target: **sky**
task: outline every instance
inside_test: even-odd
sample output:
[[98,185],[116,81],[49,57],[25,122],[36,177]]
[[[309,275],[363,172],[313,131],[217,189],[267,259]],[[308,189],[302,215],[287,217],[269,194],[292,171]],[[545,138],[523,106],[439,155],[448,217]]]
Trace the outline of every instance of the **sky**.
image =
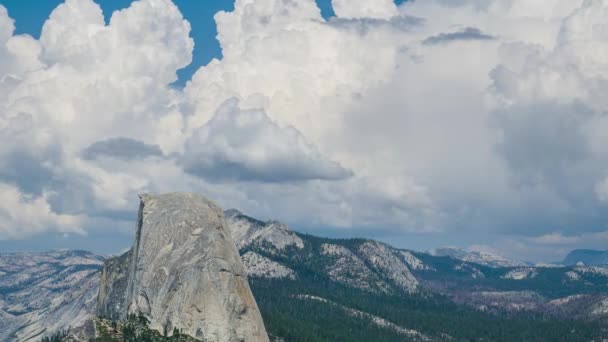
[[191,191],[204,194],[225,208],[236,208],[256,218],[282,220],[296,230],[331,237],[369,237],[419,251],[447,245],[489,252],[520,260],[556,262],[574,248],[606,249],[608,245],[608,102],[603,90],[608,84],[608,0],[449,0],[405,1],[379,0],[238,0],[234,1],[106,0],[37,1],[35,9],[20,0],[0,0],[0,252],[75,248],[115,254],[132,243],[139,192]]
[[[178,79],[172,84],[182,88],[198,68],[207,64],[214,58],[221,59],[222,55],[220,46],[216,38],[217,31],[213,15],[219,11],[232,11],[234,7],[234,0],[193,1],[189,0],[177,0],[173,2],[179,9],[183,16],[191,25],[190,35],[195,42],[191,63],[185,67],[177,71]],[[9,11],[11,19],[15,20],[15,34],[28,34],[38,39],[43,25],[50,14],[64,0],[46,0],[38,3],[32,7],[31,2],[20,0],[2,0],[0,3]],[[114,11],[128,8],[134,0],[97,0],[96,2],[101,8],[107,25]],[[334,16],[331,0],[316,0],[324,19]],[[396,1],[401,4],[404,1]]]

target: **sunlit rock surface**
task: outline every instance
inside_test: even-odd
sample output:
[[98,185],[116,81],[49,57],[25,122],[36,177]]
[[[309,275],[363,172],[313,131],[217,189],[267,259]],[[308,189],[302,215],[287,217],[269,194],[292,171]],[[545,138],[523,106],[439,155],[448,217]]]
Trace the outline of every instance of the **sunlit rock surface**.
[[295,275],[294,271],[257,253],[249,251],[242,256],[242,260],[249,276],[252,277],[259,277],[273,279],[288,279],[295,280]]
[[419,284],[417,280],[410,271],[407,266],[398,256],[395,250],[391,247],[385,244],[375,241],[367,241],[359,247],[359,251],[364,257],[367,262],[375,270],[391,280],[400,288],[405,291],[411,293],[417,292],[419,288]]
[[513,267],[526,266],[526,264],[522,262],[508,259],[498,255],[482,251],[466,251],[461,249],[449,247],[442,247],[434,250],[432,254],[436,256],[446,256],[463,261],[487,266],[496,268],[499,267]]
[[[142,195],[135,241],[130,256],[123,256],[128,262],[122,261],[113,266],[107,262],[99,298],[101,313],[111,317],[125,318],[128,313],[142,313],[150,319],[150,327],[159,331],[171,332],[176,328],[197,339],[212,341],[267,341],[268,339],[261,317],[247,281],[247,275],[226,224],[223,212],[216,204],[201,196],[187,193],[172,193],[161,195]],[[120,294],[123,288],[126,292],[123,298]],[[127,266],[125,285],[124,271]]]
[[53,251],[44,253],[28,253],[0,254],[0,341],[38,341],[43,337],[69,328],[76,329],[84,329],[95,313],[99,276],[103,257],[83,251]]
[[290,246],[300,249],[304,246],[302,239],[299,237],[284,224],[276,221],[263,222],[244,215],[239,210],[231,209],[225,212],[227,222],[235,241],[237,248],[240,249],[248,245],[255,244],[263,248],[269,252],[280,251]]

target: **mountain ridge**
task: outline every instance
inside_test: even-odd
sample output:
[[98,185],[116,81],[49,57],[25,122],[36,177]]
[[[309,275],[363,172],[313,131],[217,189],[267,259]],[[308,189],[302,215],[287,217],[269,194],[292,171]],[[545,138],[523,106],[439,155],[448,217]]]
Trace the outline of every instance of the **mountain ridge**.
[[430,251],[430,254],[438,256],[447,256],[464,261],[471,262],[482,265],[493,267],[514,267],[527,266],[528,264],[523,262],[509,259],[493,253],[481,251],[474,251],[453,247],[441,247]]
[[604,251],[597,250],[583,249],[576,249],[568,253],[562,262],[562,264],[569,266],[575,265],[579,263],[582,263],[589,266],[608,265],[608,250]]
[[[330,239],[292,231],[287,225],[272,220],[261,221],[236,210],[227,210],[222,215],[245,268],[251,288],[269,334],[274,340],[325,339],[343,336],[348,340],[402,340],[406,335],[413,340],[437,341],[465,339],[474,336],[499,341],[520,338],[524,332],[541,340],[565,335],[577,330],[577,338],[589,340],[603,335],[599,326],[608,316],[608,268],[587,266],[538,267],[528,265],[506,266],[482,264],[447,256],[441,256],[399,248],[371,239]],[[67,297],[66,305],[44,312],[26,306],[21,299],[25,288],[59,280],[57,276],[69,266],[69,273],[62,273],[67,277],[80,274],[81,268],[92,269],[86,280],[94,286],[87,291],[92,294],[102,280],[98,295],[110,298],[128,287],[131,252],[108,259],[83,251],[49,252],[53,257],[43,254],[0,254],[0,271],[9,277],[0,277],[0,318],[10,333],[0,340],[16,336],[23,340],[31,340],[70,326],[77,336],[85,336],[92,329],[85,321],[97,312],[114,321],[122,317],[109,312],[127,310],[126,300],[112,299],[108,302]],[[38,293],[47,303],[70,294],[79,294],[79,288],[65,287],[62,293],[50,293],[41,285]],[[34,324],[21,328],[24,324],[11,309],[20,304],[26,317],[36,317]],[[11,264],[30,264],[33,262],[51,273],[34,274],[37,268],[10,269]],[[74,306],[85,308],[79,315],[65,315]],[[1,282],[5,279],[31,279],[26,282]],[[486,326],[502,326],[501,331],[487,330]],[[440,325],[427,324],[436,319],[442,321]],[[537,315],[549,317],[547,322],[540,319]],[[162,247],[155,250],[162,255]],[[101,262],[107,265],[102,271]]]
[[[427,298],[433,302],[438,295],[453,303],[495,315],[546,315],[560,319],[598,320],[605,316],[597,315],[605,309],[602,304],[608,290],[608,269],[584,267],[538,267],[519,262],[506,261],[512,266],[504,266],[505,259],[497,259],[501,264],[488,263],[486,259],[479,263],[464,260],[451,256],[437,256],[426,253],[397,248],[371,239],[332,239],[294,232],[302,244],[284,243],[294,238],[287,235],[288,227],[284,225],[280,235],[286,237],[280,248],[276,247],[276,241],[264,240],[269,234],[256,235],[247,233],[248,229],[241,222],[262,222],[262,226],[248,227],[252,230],[265,230],[270,224],[248,217],[240,211],[239,218],[231,229],[241,231],[240,251],[243,256],[252,253],[259,254],[277,267],[289,269],[291,277],[263,276],[272,272],[257,272],[249,278],[256,296],[264,305],[267,299],[263,294],[269,287],[274,289],[273,296],[278,290],[273,283],[283,284],[282,288],[302,288],[301,292],[292,293],[288,296],[316,296],[350,308],[350,298],[328,299],[321,289],[314,286],[309,282],[338,283],[347,288],[364,291],[357,296],[387,296],[391,298]],[[407,269],[416,281],[415,291],[407,291],[407,287],[400,287],[390,275],[399,275],[401,269]],[[451,333],[444,331],[417,331],[410,323],[404,322],[401,326],[415,330],[432,340],[443,340]],[[363,253],[370,244],[387,248],[391,252],[381,256]],[[274,299],[262,312],[272,323]],[[373,259],[382,261],[385,268],[379,272],[374,267]],[[269,332],[280,336],[280,328],[271,324]],[[399,261],[400,266],[386,267],[390,259]]]

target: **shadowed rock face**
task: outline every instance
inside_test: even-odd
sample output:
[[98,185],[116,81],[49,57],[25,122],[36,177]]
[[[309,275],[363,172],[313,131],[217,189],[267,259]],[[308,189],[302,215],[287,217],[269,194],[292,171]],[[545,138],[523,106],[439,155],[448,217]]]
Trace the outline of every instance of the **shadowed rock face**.
[[97,316],[109,319],[116,321],[122,320],[126,318],[126,299],[128,280],[128,273],[130,262],[131,250],[120,256],[107,259],[104,263],[100,278],[99,293],[97,307]]
[[268,341],[262,319],[248,284],[246,273],[226,224],[222,210],[214,203],[200,196],[186,193],[173,193],[161,195],[142,195],[135,241],[131,251],[114,262],[106,262],[100,288],[98,315],[124,319],[128,313],[143,312],[150,320],[150,327],[161,332],[165,331],[172,332],[174,327],[198,339],[216,341]]

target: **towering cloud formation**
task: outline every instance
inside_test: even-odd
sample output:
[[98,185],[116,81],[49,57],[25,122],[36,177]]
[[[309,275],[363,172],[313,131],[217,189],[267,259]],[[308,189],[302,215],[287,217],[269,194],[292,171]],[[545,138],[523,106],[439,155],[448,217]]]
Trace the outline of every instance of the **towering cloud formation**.
[[357,0],[353,1],[341,0],[332,0],[333,9],[338,17],[350,19],[353,18],[364,18],[387,19],[397,15],[397,7],[392,0],[383,0],[373,1]]
[[238,100],[230,99],[221,106],[213,118],[206,124],[197,130],[186,143],[186,149],[182,159],[186,172],[214,180],[236,180],[270,182],[304,181],[314,179],[335,180],[351,177],[352,173],[341,167],[338,163],[326,160],[313,145],[307,142],[298,130],[292,127],[281,128],[276,124],[261,110],[242,110],[238,105]]
[[[307,226],[351,227],[367,231],[444,232],[448,238],[458,233],[462,243],[490,244],[497,237],[508,237],[510,252],[529,251],[532,244],[540,252],[528,256],[552,259],[570,246],[562,241],[586,241],[588,247],[608,241],[588,236],[604,236],[608,193],[607,103],[602,91],[608,81],[607,34],[608,0],[413,1],[397,6],[391,1],[332,1],[336,16],[325,21],[313,0],[236,0],[233,12],[220,12],[215,16],[223,57],[199,69],[183,90],[168,85],[176,79],[176,71],[190,63],[193,46],[189,24],[170,0],[138,0],[126,9],[114,13],[106,26],[99,6],[90,0],[68,0],[54,11],[44,25],[40,39],[13,34],[14,25],[4,7],[0,9],[0,182],[17,199],[0,207],[11,214],[25,209],[37,212],[30,223],[17,222],[14,215],[4,215],[0,223],[0,239],[24,236],[46,230],[90,231],[99,218],[119,219],[137,192],[183,190],[203,192],[229,206]],[[543,236],[563,236],[558,248],[553,248]]]

